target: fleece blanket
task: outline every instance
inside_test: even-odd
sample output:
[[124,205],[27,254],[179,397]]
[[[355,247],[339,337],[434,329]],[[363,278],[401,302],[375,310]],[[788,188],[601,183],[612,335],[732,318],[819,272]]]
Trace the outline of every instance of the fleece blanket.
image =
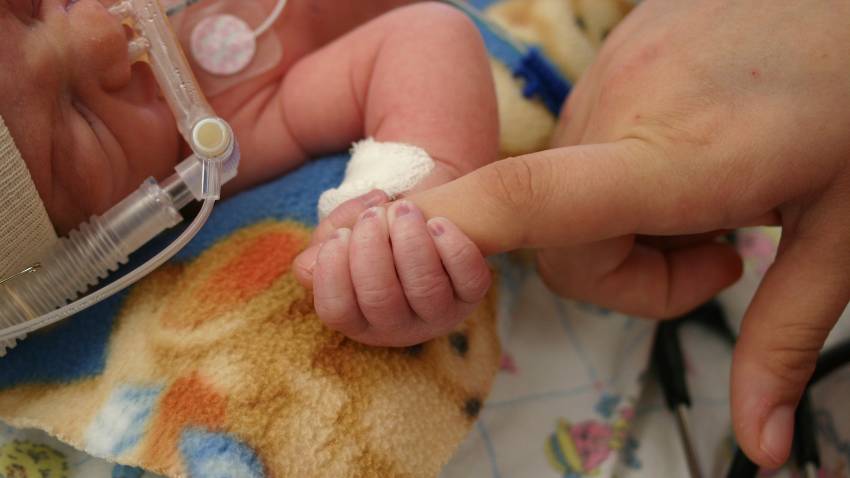
[[[688,474],[678,434],[648,367],[654,323],[552,296],[527,263],[500,260],[499,314],[502,355],[492,392],[482,404],[496,355],[492,325],[493,301],[463,329],[442,340],[404,351],[365,350],[323,332],[310,316],[309,301],[284,274],[262,289],[281,270],[312,222],[317,191],[337,184],[346,158],[339,157],[319,162],[216,211],[209,229],[173,264],[131,294],[21,346],[10,362],[0,362],[0,412],[15,424],[45,428],[78,448],[53,440],[43,431],[0,426],[0,478],[154,478],[152,471],[101,460],[79,450],[174,475],[214,477],[295,476],[429,476],[453,447],[455,437],[472,425],[472,431],[442,473],[442,477],[680,477]],[[629,5],[621,0],[501,0],[472,1],[513,37],[537,46],[564,76],[560,79],[537,54],[518,51],[499,29],[477,19],[493,57],[504,154],[521,154],[545,147],[555,124],[558,103]],[[730,347],[711,332],[692,324],[683,330],[697,451],[705,476],[723,476],[734,446],[728,411]],[[849,370],[845,370],[817,386],[813,396],[823,477],[848,477],[850,450]],[[734,326],[776,251],[777,230],[741,231],[739,244],[747,265],[743,281],[720,298]],[[850,336],[850,310],[831,336],[831,343]],[[801,476],[792,467],[769,476]]]
[[[222,204],[199,237],[168,266],[160,269],[131,290],[53,329],[25,340],[0,363],[0,417],[12,426],[39,428],[92,455],[174,477],[397,476],[434,476],[472,425],[488,393],[500,357],[492,299],[450,336],[408,349],[381,349],[364,347],[324,328],[315,316],[310,295],[296,283],[289,269],[294,256],[307,245],[318,195],[340,179],[347,157],[337,157],[312,163],[291,175]],[[51,458],[51,452],[19,446],[18,452],[37,464]],[[5,477],[62,477],[61,470],[34,474],[7,468]]]
[[[493,323],[495,296],[468,324],[445,339],[404,351],[368,350],[324,331],[313,318],[309,299],[286,274],[287,265],[309,232],[317,193],[338,183],[346,157],[318,161],[289,177],[232,201],[217,211],[209,229],[171,265],[125,296],[21,347],[13,362],[0,363],[0,413],[15,425],[41,427],[78,448],[51,440],[41,431],[0,427],[0,477],[149,478],[152,472],[96,459],[94,455],[176,476],[433,476],[478,415],[468,439],[441,474],[445,477],[610,476],[687,476],[678,436],[648,368],[654,323],[554,297],[526,263],[500,260],[499,316],[515,319],[500,324],[504,353],[491,395],[484,401],[498,356]],[[503,0],[487,9],[488,18],[537,49],[527,51],[505,37],[504,31],[470,11],[491,51],[498,95],[504,154],[521,154],[545,147],[564,96],[616,22],[630,9],[622,0]],[[697,450],[705,474],[721,477],[733,451],[728,405],[729,347],[706,330],[691,327],[684,330]],[[850,390],[845,372],[816,387],[814,398],[823,477],[846,476],[850,457],[850,412],[841,400]],[[722,297],[728,316],[736,323],[776,249],[777,231],[754,229],[740,233],[741,252],[748,263],[744,281]],[[850,336],[847,317],[834,332],[832,342]],[[793,468],[773,476],[798,476]]]

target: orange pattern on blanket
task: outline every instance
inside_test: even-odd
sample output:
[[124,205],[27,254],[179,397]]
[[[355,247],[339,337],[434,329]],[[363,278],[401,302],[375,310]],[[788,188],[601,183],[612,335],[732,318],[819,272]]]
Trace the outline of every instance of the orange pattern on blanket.
[[209,287],[205,289],[201,298],[216,301],[222,304],[230,305],[248,301],[269,288],[276,279],[288,272],[295,257],[302,250],[302,241],[285,232],[269,232],[257,238],[242,250],[241,254],[213,273],[208,282]]
[[239,308],[270,288],[278,278],[289,272],[294,259],[307,243],[307,235],[294,229],[284,230],[270,226],[262,226],[228,244],[224,244],[219,253],[220,258],[207,267],[196,268],[189,272],[182,293],[176,294],[166,307],[167,312],[162,315],[163,325],[170,328],[183,329],[194,329],[207,322]]
[[188,427],[202,427],[208,430],[215,430],[225,426],[227,399],[196,373],[192,373],[190,376],[176,380],[163,397],[159,407],[157,416],[148,435],[148,445],[143,460],[149,463],[165,464],[168,468],[177,464],[173,462],[178,459],[174,452],[178,448],[181,431]]

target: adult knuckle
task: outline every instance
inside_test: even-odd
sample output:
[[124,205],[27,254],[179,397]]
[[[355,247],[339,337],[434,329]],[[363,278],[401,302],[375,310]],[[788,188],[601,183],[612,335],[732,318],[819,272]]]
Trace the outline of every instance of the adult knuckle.
[[819,349],[808,349],[790,345],[771,347],[770,359],[765,361],[764,365],[771,374],[787,382],[796,383],[803,383],[807,381],[814,369],[818,356]]
[[829,328],[813,324],[795,324],[777,324],[769,340],[765,344],[765,356],[764,365],[771,374],[784,380],[794,383],[802,383],[808,380],[815,366],[825,339],[829,332]]
[[525,212],[533,210],[536,206],[537,192],[537,183],[534,172],[528,162],[515,158],[511,158],[494,163],[483,170],[482,186],[485,191],[496,203],[513,212]]

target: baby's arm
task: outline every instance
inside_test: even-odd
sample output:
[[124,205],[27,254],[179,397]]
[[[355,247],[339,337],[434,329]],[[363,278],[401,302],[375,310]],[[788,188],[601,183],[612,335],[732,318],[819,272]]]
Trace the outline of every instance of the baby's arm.
[[498,122],[492,79],[483,44],[477,31],[465,16],[454,8],[439,4],[424,3],[394,10],[364,25],[296,63],[287,73],[282,83],[257,119],[252,141],[262,151],[254,156],[267,164],[245,163],[246,176],[264,175],[268,179],[290,170],[293,164],[324,154],[345,150],[355,141],[369,136],[378,141],[410,143],[426,150],[437,163],[436,171],[423,187],[440,184],[497,159]]
[[[441,5],[425,4],[393,11],[300,62],[288,75],[280,93],[280,122],[287,125],[288,137],[282,138],[306,157],[344,149],[353,141],[369,135],[377,140],[407,143],[424,148],[437,162],[436,172],[419,187],[438,185],[496,159],[498,127],[494,95],[488,61],[478,32],[461,13]],[[379,193],[347,202],[331,215],[317,230],[318,244],[299,258],[296,267],[300,280],[313,288],[317,313],[326,324],[360,341],[381,345],[411,345],[448,332],[474,310],[489,288],[489,268],[475,245],[451,224],[438,218],[429,221],[410,203],[400,202],[387,209],[366,207],[383,203],[388,199]],[[334,223],[351,224],[359,216],[355,227],[334,232]]]

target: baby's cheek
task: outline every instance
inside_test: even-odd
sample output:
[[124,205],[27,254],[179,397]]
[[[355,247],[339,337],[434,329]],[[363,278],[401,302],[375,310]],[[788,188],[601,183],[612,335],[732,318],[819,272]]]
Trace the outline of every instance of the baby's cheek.
[[180,138],[173,115],[165,102],[156,98],[156,89],[151,97],[146,97],[133,89],[148,88],[149,85],[138,86],[135,84],[147,81],[134,73],[133,83],[123,90],[110,95],[114,101],[108,102],[100,113],[109,126],[120,146],[119,156],[113,158],[113,173],[125,176],[114,178],[118,185],[129,183],[129,187],[136,187],[146,178],[152,176],[160,180],[173,174],[177,162],[188,155],[190,151],[182,152]]
[[149,135],[136,139],[140,142],[136,154],[131,154],[131,161],[140,166],[136,170],[143,170],[144,177],[151,176],[161,178],[173,174],[175,165],[186,155],[181,154],[181,140],[173,117],[167,106],[163,103],[148,108],[144,108],[139,123],[144,129],[150,126]]

